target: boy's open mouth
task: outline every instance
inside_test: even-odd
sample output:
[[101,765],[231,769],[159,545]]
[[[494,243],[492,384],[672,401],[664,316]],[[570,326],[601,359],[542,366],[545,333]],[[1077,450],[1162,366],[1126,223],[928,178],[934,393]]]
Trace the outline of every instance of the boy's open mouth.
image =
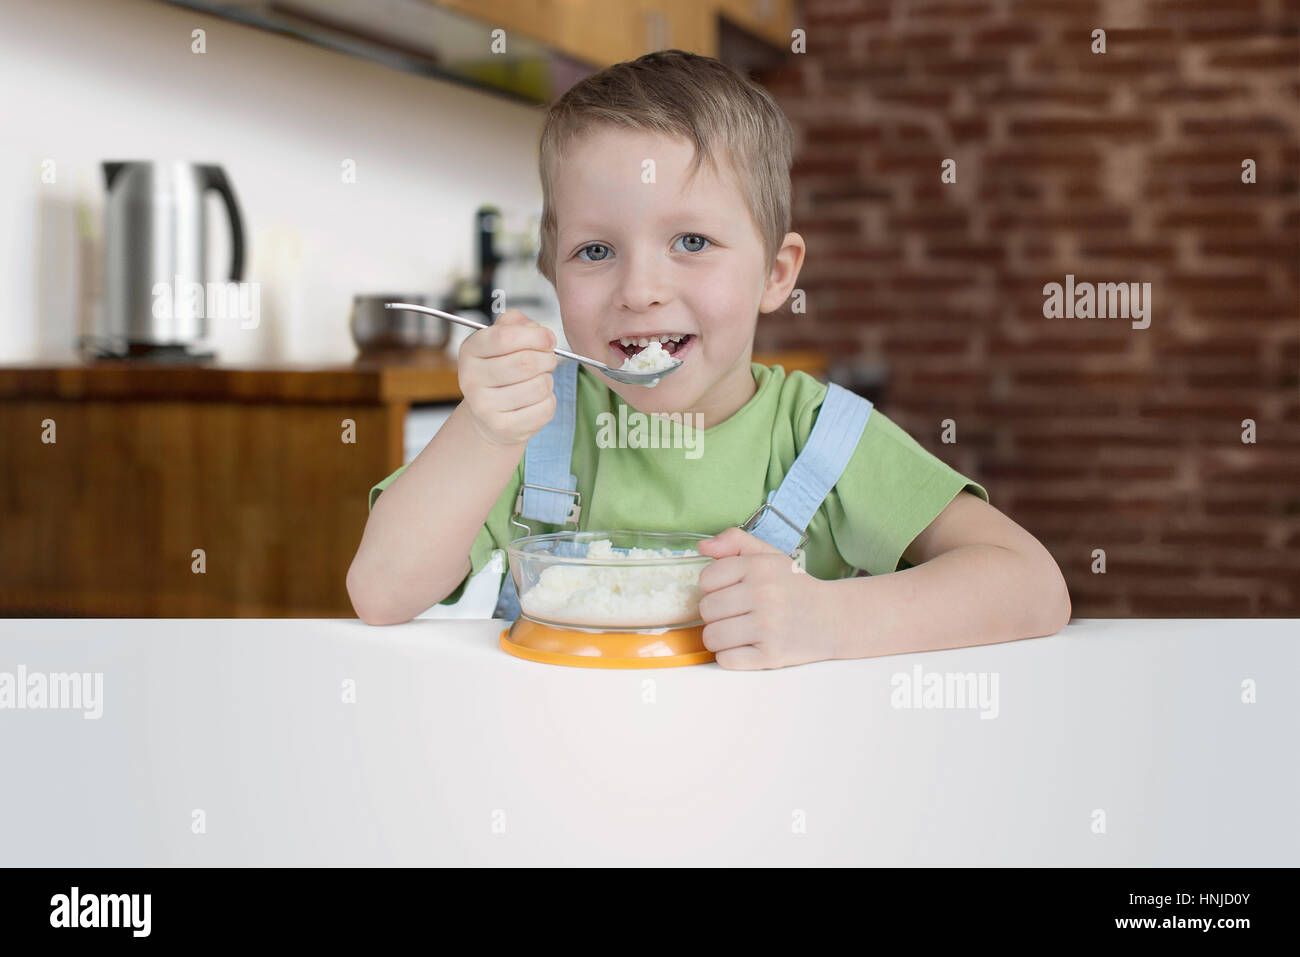
[[661,334],[652,336],[636,337],[625,337],[610,341],[611,348],[628,358],[639,353],[652,341],[658,341],[669,355],[679,357],[683,356],[696,338],[694,334]]

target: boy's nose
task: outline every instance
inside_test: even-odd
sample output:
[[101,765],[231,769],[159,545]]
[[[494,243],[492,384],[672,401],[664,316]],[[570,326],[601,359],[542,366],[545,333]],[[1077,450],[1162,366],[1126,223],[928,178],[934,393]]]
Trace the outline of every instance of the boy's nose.
[[624,269],[619,291],[622,306],[633,311],[641,311],[657,305],[664,305],[671,297],[667,275],[667,264],[659,257],[647,254],[629,257],[624,261]]

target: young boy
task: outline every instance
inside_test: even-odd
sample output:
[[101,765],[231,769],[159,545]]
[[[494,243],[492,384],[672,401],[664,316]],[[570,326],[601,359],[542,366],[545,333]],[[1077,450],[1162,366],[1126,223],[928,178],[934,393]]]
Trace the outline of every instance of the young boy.
[[[787,119],[767,93],[717,60],[668,49],[610,67],[571,88],[547,113],[539,149],[544,202],[538,267],[556,289],[570,350],[616,367],[656,336],[683,364],[653,388],[615,383],[583,364],[556,362],[553,334],[514,309],[465,340],[457,361],[463,400],[421,454],[370,490],[371,515],[346,582],[358,615],[371,625],[404,622],[432,605],[458,601],[468,580],[523,529],[512,523],[533,437],[571,423],[568,493],[527,488],[522,499],[532,532],[614,528],[715,533],[698,550],[715,559],[699,574],[704,643],[724,669],[764,669],[817,661],[951,648],[1053,634],[1071,617],[1068,591],[1055,561],[1036,539],[988,504],[988,492],[931,455],[867,401],[804,374],[751,362],[757,315],[774,311],[791,296],[804,256],[804,241],[789,229],[792,136]],[[609,424],[639,413],[664,416],[686,443],[611,442]]]

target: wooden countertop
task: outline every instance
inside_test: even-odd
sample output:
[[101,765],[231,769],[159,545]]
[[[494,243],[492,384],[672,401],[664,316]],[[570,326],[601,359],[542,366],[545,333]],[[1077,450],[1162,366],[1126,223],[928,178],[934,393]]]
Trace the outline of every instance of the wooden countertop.
[[[226,365],[220,362],[172,363],[148,360],[36,361],[0,366],[0,399],[180,399],[267,402],[325,403],[357,401],[378,403],[455,402],[461,400],[455,359],[442,354],[414,362],[363,360],[337,365],[279,363]],[[825,377],[829,357],[816,351],[756,352],[752,359],[765,365],[781,365],[789,372],[797,369],[819,378]]]

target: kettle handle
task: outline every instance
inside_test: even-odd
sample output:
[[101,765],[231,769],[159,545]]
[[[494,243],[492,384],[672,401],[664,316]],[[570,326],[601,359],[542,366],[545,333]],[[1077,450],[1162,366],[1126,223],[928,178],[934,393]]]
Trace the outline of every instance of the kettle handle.
[[102,166],[106,182],[106,188],[111,190],[117,177],[125,167],[132,164],[125,162],[114,161],[112,162],[103,162]]
[[204,189],[215,189],[222,197],[230,219],[232,239],[232,260],[230,281],[236,282],[242,281],[244,264],[244,237],[243,226],[238,204],[230,184],[222,168],[218,166],[201,166],[204,179],[203,185]]

